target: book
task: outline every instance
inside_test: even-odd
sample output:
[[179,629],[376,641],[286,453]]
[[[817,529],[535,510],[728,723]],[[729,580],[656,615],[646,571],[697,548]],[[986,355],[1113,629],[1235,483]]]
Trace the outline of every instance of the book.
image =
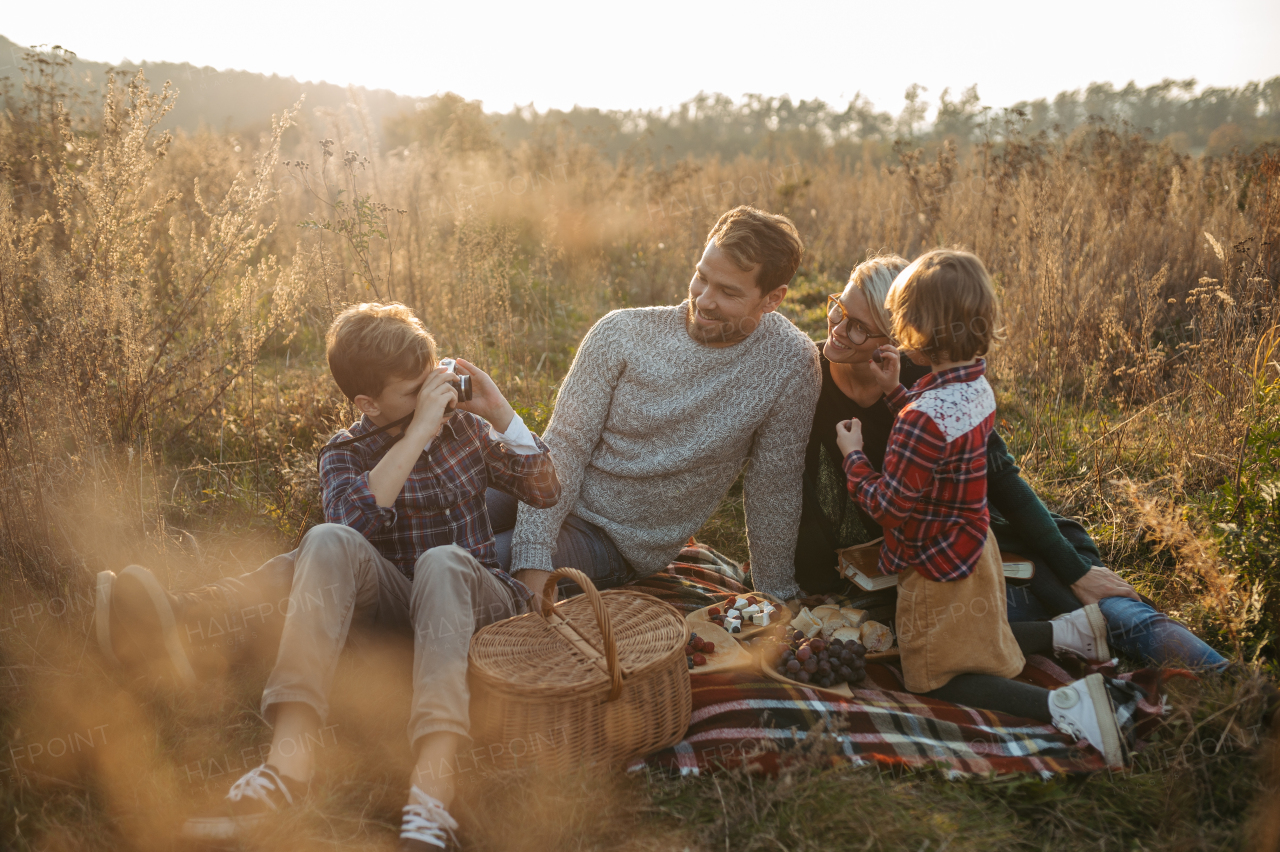
[[1020,586],[1028,584],[1035,575],[1035,564],[1029,559],[1018,554],[1001,550],[1001,556],[1004,574],[1007,583],[1011,585]]
[[[841,575],[865,591],[876,591],[896,586],[897,574],[887,574],[881,571],[879,558],[883,537],[869,542],[842,549],[837,552],[839,559],[838,569]],[[1016,553],[1002,551],[1001,556],[1004,574],[1008,582],[1015,585],[1023,585],[1029,582],[1034,575],[1034,565],[1032,561]]]
[[879,566],[880,549],[884,539],[881,537],[869,542],[837,550],[840,574],[866,591],[875,591],[897,585],[897,575],[882,573]]

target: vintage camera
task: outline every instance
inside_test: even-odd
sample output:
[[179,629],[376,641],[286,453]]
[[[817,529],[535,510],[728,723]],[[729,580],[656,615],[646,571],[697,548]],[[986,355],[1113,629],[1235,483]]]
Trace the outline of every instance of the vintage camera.
[[445,368],[451,375],[450,382],[458,393],[458,402],[468,402],[472,400],[472,384],[470,376],[458,374],[456,370],[456,360],[449,358],[439,360],[439,365]]

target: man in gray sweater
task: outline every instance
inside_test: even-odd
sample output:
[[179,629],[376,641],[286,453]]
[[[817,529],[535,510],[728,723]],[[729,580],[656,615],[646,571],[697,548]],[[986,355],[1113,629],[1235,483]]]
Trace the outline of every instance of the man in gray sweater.
[[[688,300],[677,306],[617,310],[600,319],[584,338],[560,391],[544,441],[550,447],[563,492],[555,509],[536,510],[492,488],[486,494],[487,513],[496,536],[497,562],[536,594],[544,589],[549,570],[566,566],[578,568],[602,586],[616,585],[662,570],[709,517],[746,462],[750,461],[744,493],[753,578],[757,589],[785,598],[797,593],[793,561],[801,508],[804,454],[822,381],[816,345],[776,311],[800,262],[804,246],[791,220],[743,206],[725,213],[713,228],[690,282]],[[202,678],[222,671],[244,656],[273,657],[291,586],[296,551],[273,558],[256,571],[175,595],[153,582],[154,594],[129,611],[100,590],[95,622],[97,638],[108,660],[120,632],[163,632],[173,640],[154,644],[158,657],[170,656],[173,669]],[[143,613],[136,618],[121,618],[133,609]]]
[[793,567],[794,545],[799,522],[805,445],[822,382],[816,346],[777,309],[799,264],[804,245],[789,219],[743,206],[725,213],[712,229],[690,282],[688,300],[676,306],[615,310],[598,321],[585,338],[561,387],[544,439],[551,450],[563,488],[561,501],[549,510],[520,505],[511,542],[511,570],[532,589],[543,589],[547,572],[566,563],[612,584],[661,571],[712,513],[747,461],[744,496],[753,580],[757,589],[786,598],[797,592]]

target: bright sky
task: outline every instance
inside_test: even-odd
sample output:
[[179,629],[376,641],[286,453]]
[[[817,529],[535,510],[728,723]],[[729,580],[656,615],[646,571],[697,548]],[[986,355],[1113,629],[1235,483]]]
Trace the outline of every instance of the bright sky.
[[451,90],[500,112],[531,101],[540,109],[578,105],[617,108],[671,106],[703,90],[739,97],[747,92],[826,100],[841,105],[860,90],[879,108],[897,112],[908,84],[923,83],[931,103],[949,86],[954,94],[976,82],[985,104],[1001,106],[1103,81],[1149,85],[1167,77],[1195,77],[1203,85],[1232,86],[1280,75],[1280,3],[1275,0],[1080,0],[1059,4],[1003,0],[917,0],[906,4],[855,2],[651,2],[634,4],[545,2],[309,2],[302,5],[268,0],[184,3],[132,0],[124,5],[72,0],[49,3],[9,0],[0,21],[0,33],[21,45],[59,44],[92,61],[174,61],[385,89],[417,97]]

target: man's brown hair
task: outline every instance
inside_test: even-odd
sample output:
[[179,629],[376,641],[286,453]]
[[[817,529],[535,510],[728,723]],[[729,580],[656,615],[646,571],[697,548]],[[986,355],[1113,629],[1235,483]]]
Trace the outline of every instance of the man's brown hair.
[[436,362],[435,340],[408,307],[402,304],[363,303],[346,309],[332,323],[326,337],[328,363],[336,383],[350,401],[360,394],[375,398],[393,381],[416,377]]
[[770,214],[744,204],[723,214],[708,235],[707,246],[714,242],[738,268],[748,271],[757,266],[756,283],[762,294],[767,294],[788,283],[798,269],[804,250],[803,242],[793,222],[785,216]]
[[986,354],[997,334],[997,299],[989,273],[979,258],[966,251],[940,248],[922,255],[899,274],[887,296],[885,305],[893,314],[893,336],[901,346],[921,352],[934,363],[965,361]]

